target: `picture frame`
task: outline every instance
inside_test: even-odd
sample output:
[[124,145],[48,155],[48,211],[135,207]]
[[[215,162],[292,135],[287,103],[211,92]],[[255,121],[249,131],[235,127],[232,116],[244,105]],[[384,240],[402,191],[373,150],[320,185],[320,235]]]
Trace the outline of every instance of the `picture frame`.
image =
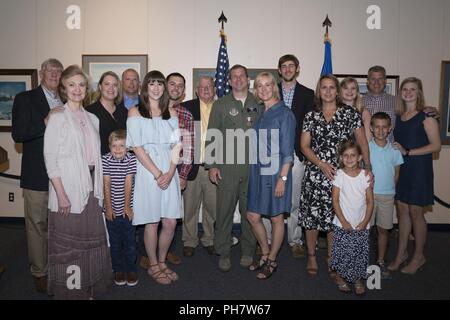
[[[196,85],[199,79],[203,76],[209,76],[215,78],[216,68],[193,68],[192,96],[193,98],[197,97],[195,90],[196,89]],[[279,78],[278,69],[260,68],[247,68],[249,79],[250,77],[249,92],[253,92],[254,81],[257,75],[261,72],[269,72],[273,74],[278,84]]]
[[441,61],[441,74],[440,97],[440,105],[442,117],[440,123],[441,144],[445,145],[450,145],[450,99],[449,95],[450,89],[450,61]]
[[135,69],[138,73],[141,81],[148,71],[148,54],[125,54],[121,55],[107,54],[82,54],[82,70],[90,77],[91,87],[94,91],[97,87],[98,81],[103,73],[107,71],[113,71],[121,78],[123,71],[129,68]]
[[[340,82],[345,78],[349,77],[353,78],[357,81],[359,88],[360,93],[361,95],[365,95],[368,91],[367,86],[367,74],[334,74],[334,76],[336,76]],[[385,92],[394,96],[396,96],[398,92],[399,88],[399,76],[397,75],[387,75],[386,77],[387,81],[386,85]]]
[[0,69],[0,132],[10,132],[11,130],[12,110],[14,99],[18,93],[36,88],[38,85],[38,73],[37,69]]

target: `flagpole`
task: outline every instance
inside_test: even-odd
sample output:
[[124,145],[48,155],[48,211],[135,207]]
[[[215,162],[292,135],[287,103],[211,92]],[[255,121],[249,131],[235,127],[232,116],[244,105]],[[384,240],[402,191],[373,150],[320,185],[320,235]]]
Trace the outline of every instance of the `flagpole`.
[[224,23],[227,23],[227,19],[222,11],[218,21],[221,24],[220,35],[221,42],[220,43],[217,61],[215,77],[216,94],[219,98],[229,93],[230,90],[228,80],[228,76],[229,62],[226,41],[227,43],[227,38],[224,31]]

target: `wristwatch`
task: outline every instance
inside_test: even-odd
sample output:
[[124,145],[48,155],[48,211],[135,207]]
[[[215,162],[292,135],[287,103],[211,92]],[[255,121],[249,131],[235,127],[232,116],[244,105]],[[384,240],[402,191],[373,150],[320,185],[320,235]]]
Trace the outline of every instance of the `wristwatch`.
[[286,177],[288,176],[282,176],[278,177],[283,181],[286,182],[288,178]]

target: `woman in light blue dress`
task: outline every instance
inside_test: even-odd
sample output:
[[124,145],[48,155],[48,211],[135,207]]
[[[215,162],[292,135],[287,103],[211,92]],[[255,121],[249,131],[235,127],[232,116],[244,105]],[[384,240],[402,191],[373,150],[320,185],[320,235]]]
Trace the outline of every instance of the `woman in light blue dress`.
[[[293,162],[295,134],[296,121],[293,113],[280,99],[277,83],[272,74],[264,72],[257,75],[255,82],[255,94],[258,101],[264,103],[265,111],[261,118],[256,122],[255,127],[257,137],[253,144],[253,149],[257,158],[256,163],[251,165],[250,172],[248,194],[247,217],[252,227],[253,232],[262,250],[262,257],[249,267],[250,271],[258,270],[257,279],[268,279],[277,268],[276,259],[284,238],[284,213],[291,211],[292,186],[292,175],[291,170]],[[270,218],[272,225],[272,243],[270,249],[268,242],[266,230],[262,221],[262,215]]]
[[[135,181],[133,207],[134,214],[133,225],[145,225],[144,238],[145,247],[150,261],[149,274],[157,283],[166,285],[178,280],[178,275],[167,267],[165,262],[169,246],[173,238],[176,225],[176,219],[181,217],[181,194],[179,186],[179,179],[176,167],[178,162],[180,147],[180,140],[178,128],[178,120],[176,112],[169,111],[168,105],[169,99],[166,82],[163,74],[158,71],[150,71],[143,80],[141,92],[141,101],[139,105],[129,110],[127,124],[127,146],[132,148],[138,160]],[[158,226],[161,221],[162,227],[158,237]]]

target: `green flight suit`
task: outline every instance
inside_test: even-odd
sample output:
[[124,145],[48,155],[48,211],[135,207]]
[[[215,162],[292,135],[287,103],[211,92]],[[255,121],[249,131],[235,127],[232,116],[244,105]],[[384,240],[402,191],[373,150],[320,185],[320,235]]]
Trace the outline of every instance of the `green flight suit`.
[[[217,148],[211,154],[215,157],[208,160],[207,148],[205,154],[206,168],[218,168],[222,178],[219,182],[217,189],[216,215],[214,245],[217,254],[225,256],[230,254],[232,240],[231,235],[234,213],[238,200],[241,217],[241,241],[242,255],[253,256],[256,245],[256,241],[246,216],[249,172],[249,153],[250,149],[249,138],[245,139],[245,144],[238,145],[236,137],[227,136],[227,128],[229,133],[243,130],[248,133],[247,129],[251,129],[263,112],[263,106],[258,104],[253,94],[249,92],[243,107],[241,101],[235,99],[232,94],[222,97],[213,104],[208,127],[208,135],[211,129],[215,129],[221,132],[224,141],[216,143]],[[209,141],[207,136],[206,148],[211,147],[216,139]],[[227,157],[227,151],[233,150],[234,156],[229,152]],[[234,149],[230,147],[234,144]]]

